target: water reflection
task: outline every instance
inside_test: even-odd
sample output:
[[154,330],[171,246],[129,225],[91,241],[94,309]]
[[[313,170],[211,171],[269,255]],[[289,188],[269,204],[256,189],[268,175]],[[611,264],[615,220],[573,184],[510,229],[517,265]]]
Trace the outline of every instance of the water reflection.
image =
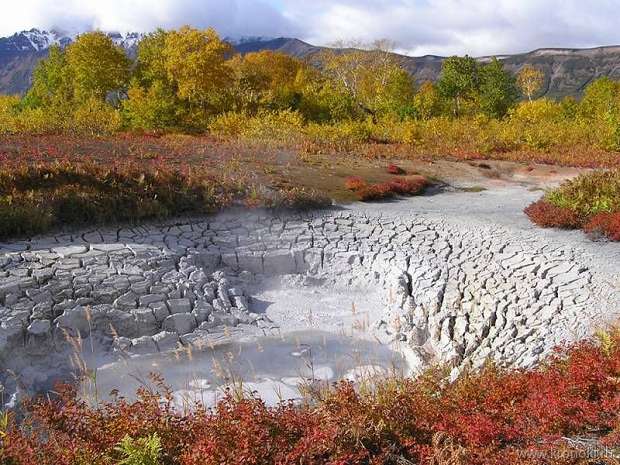
[[149,372],[159,373],[173,390],[178,406],[185,406],[197,400],[208,406],[214,405],[224,394],[227,388],[237,393],[241,390],[245,393],[254,392],[271,406],[283,400],[297,399],[301,396],[299,386],[316,381],[333,382],[342,379],[356,379],[380,375],[405,374],[407,364],[401,355],[376,341],[366,340],[320,331],[302,331],[287,334],[280,337],[264,337],[251,342],[233,342],[198,352],[181,352],[138,357],[107,364],[97,369],[96,386],[91,382],[85,387],[86,395],[95,398],[115,390],[125,397],[132,398],[139,387],[150,385]]

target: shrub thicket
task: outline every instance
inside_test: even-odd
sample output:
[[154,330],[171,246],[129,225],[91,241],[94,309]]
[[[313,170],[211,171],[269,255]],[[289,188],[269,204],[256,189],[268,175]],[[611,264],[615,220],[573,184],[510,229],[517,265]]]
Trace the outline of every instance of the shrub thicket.
[[[366,182],[363,178],[356,176],[346,178],[344,183],[346,188],[354,192],[359,200],[364,201],[371,201],[382,200],[395,197],[397,195],[409,196],[421,194],[428,185],[428,180],[422,176],[415,176],[401,177],[386,182],[370,184]],[[392,174],[402,174],[400,172]]]

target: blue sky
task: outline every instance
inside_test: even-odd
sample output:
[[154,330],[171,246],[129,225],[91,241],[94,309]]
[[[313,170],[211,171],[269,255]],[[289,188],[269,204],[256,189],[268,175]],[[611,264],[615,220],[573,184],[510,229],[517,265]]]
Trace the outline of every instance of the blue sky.
[[474,55],[513,53],[543,47],[585,47],[620,43],[620,31],[617,22],[620,0],[19,0],[0,0],[0,36],[33,27],[66,29],[76,32],[96,28],[121,31],[147,31],[159,26],[168,28],[188,24],[199,27],[214,26],[223,36],[294,36],[319,45],[327,45],[339,40],[356,40],[369,41],[382,38],[392,39],[401,51],[412,55],[435,54],[446,55],[467,53]]

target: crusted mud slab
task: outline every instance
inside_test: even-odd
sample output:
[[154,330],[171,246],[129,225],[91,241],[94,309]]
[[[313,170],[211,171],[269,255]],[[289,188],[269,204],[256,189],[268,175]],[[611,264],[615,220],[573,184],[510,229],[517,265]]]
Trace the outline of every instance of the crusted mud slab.
[[520,210],[540,194],[518,187],[503,187],[477,193],[455,192],[388,203],[357,205],[304,214],[234,213],[165,224],[116,229],[104,228],[0,245],[0,380],[8,394],[46,390],[53,380],[65,379],[88,361],[75,361],[75,354],[87,348],[95,367],[121,359],[139,359],[180,349],[203,352],[232,341],[256,340],[308,329],[338,334],[352,328],[360,338],[375,338],[405,355],[412,371],[435,361],[452,363],[456,373],[463,367],[478,366],[489,358],[505,365],[526,367],[534,365],[557,344],[581,338],[615,318],[620,307],[620,245],[591,242],[579,232],[546,231],[530,226]]

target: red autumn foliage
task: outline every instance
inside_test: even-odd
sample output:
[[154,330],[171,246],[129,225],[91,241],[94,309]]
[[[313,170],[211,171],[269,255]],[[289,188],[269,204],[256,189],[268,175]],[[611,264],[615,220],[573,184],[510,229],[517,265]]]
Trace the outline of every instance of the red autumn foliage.
[[428,184],[427,180],[421,176],[413,176],[406,179],[399,179],[388,182],[392,192],[402,195],[415,195],[421,193]]
[[416,176],[405,179],[399,179],[383,183],[368,185],[357,190],[357,195],[360,200],[365,201],[369,201],[380,200],[394,197],[396,195],[416,195],[422,192],[428,184],[427,180],[421,176]]
[[582,224],[582,220],[573,210],[556,206],[546,200],[542,199],[533,203],[526,208],[524,212],[530,219],[534,223],[542,227],[549,228],[564,228],[569,229],[580,228]]
[[372,201],[381,200],[394,197],[394,193],[391,189],[390,183],[381,183],[379,184],[375,184],[367,185],[357,190],[356,194],[359,200],[364,201]]
[[603,235],[612,241],[620,241],[620,212],[614,213],[600,213],[592,217],[584,227],[584,231],[588,233],[598,233]]
[[356,191],[363,188],[367,186],[367,182],[362,178],[358,176],[350,176],[352,177],[347,177],[345,180],[345,185],[346,189],[354,191]]
[[387,168],[387,172],[390,174],[395,175],[402,175],[406,174],[406,170],[405,170],[397,165],[393,164],[389,164]]
[[[443,370],[433,370],[415,379],[394,380],[375,386],[373,393],[359,393],[351,383],[339,383],[319,399],[299,405],[287,404],[269,408],[257,398],[241,400],[226,398],[213,412],[198,407],[190,412],[180,413],[173,409],[169,392],[161,387],[162,396],[143,389],[135,402],[121,400],[94,408],[75,398],[73,390],[64,387],[57,398],[40,400],[26,406],[26,418],[20,426],[12,421],[0,445],[0,463],[8,465],[66,465],[73,464],[106,465],[119,462],[120,458],[115,447],[125,435],[138,439],[157,433],[163,449],[159,460],[162,465],[333,464],[454,463],[471,465],[504,464],[576,464],[576,454],[561,437],[590,437],[607,446],[620,446],[620,333],[612,331],[603,346],[588,340],[556,353],[540,368],[529,370],[508,370],[487,366],[477,372],[466,373],[453,383],[446,383]],[[460,461],[438,461],[446,456],[461,457]]]

